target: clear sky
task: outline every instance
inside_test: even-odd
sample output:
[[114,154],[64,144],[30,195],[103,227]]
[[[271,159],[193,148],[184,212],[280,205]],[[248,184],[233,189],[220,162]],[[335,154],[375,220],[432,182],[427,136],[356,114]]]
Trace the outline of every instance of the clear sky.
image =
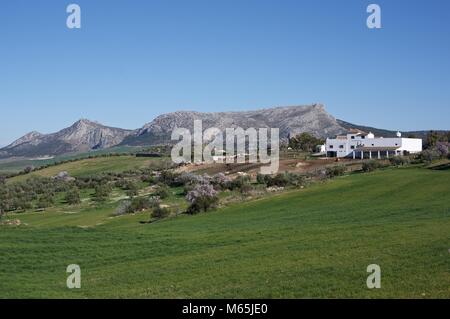
[[[47,134],[67,126],[80,118],[88,118],[108,125],[126,128],[137,128],[162,113],[179,110],[216,111],[254,109],[273,106],[323,103],[332,115],[350,122],[396,130],[449,129],[450,107],[450,0],[370,0],[178,0],[130,0],[126,1],[86,0],[48,0],[44,1],[2,0],[0,4],[0,145],[5,145],[33,129]],[[70,31],[66,26],[66,6],[71,3],[78,3],[82,10],[82,29]],[[382,11],[382,30],[369,30],[366,25],[366,7],[371,3],[380,4]]]

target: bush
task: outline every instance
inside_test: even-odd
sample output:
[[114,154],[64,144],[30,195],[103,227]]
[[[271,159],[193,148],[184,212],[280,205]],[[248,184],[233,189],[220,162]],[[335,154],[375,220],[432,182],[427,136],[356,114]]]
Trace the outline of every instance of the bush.
[[339,176],[341,176],[345,174],[346,170],[345,166],[341,165],[337,165],[332,167],[327,167],[325,173],[328,178],[333,178]]
[[126,201],[122,201],[115,211],[113,215],[118,216],[124,215],[129,213],[130,211],[131,201],[127,200]]
[[118,208],[115,210],[114,215],[118,216],[121,215],[130,214],[142,211],[147,209],[152,208],[153,202],[151,199],[143,197],[137,197],[130,200],[128,200],[122,201]]
[[278,174],[273,177],[267,179],[267,183],[266,183],[268,187],[276,186],[279,187],[285,187],[290,184],[290,178],[289,174],[285,173],[281,174]]
[[129,208],[129,213],[133,213],[145,210],[151,208],[151,203],[149,199],[150,198],[140,197],[135,197],[131,202],[131,204]]
[[218,173],[212,177],[211,182],[217,189],[229,189],[231,186],[232,180],[227,176],[223,173]]
[[428,149],[423,151],[419,154],[419,159],[423,162],[431,163],[432,161],[440,158],[440,155],[436,150],[432,149]]
[[170,211],[169,209],[164,207],[164,208],[159,205],[158,206],[153,208],[153,210],[151,214],[151,217],[155,218],[160,219],[167,217],[170,213]]
[[267,182],[267,177],[271,177],[269,175],[265,175],[265,174],[258,173],[256,179],[257,183],[260,184],[266,184]]
[[162,170],[160,173],[160,174],[157,179],[158,182],[170,186],[178,187],[176,186],[181,186],[183,185],[179,183],[179,176],[181,175],[170,170]]
[[399,166],[407,165],[411,162],[410,161],[409,157],[399,156],[393,156],[395,157],[391,157],[389,160],[392,165]]
[[239,176],[234,179],[231,183],[230,188],[233,189],[241,189],[244,185],[249,183],[250,181],[250,177],[247,175],[242,175],[244,176]]
[[362,170],[365,172],[371,172],[379,168],[380,168],[380,163],[377,161],[373,160],[371,161],[367,161],[362,164]]
[[158,187],[155,192],[154,195],[159,197],[160,199],[164,199],[170,196],[170,190],[168,186],[164,184],[159,184]]

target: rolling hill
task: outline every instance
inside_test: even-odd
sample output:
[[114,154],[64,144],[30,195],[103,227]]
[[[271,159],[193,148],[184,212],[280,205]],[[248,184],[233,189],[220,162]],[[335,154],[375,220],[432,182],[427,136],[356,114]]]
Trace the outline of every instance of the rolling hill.
[[[410,167],[347,176],[301,190],[296,190],[259,200],[234,204],[216,211],[193,216],[180,216],[150,224],[139,222],[148,220],[148,213],[111,218],[114,206],[79,211],[74,208],[66,209],[61,208],[45,213],[26,213],[14,216],[27,225],[2,229],[0,233],[0,297],[5,298],[324,298],[450,298],[450,281],[449,236],[450,214],[447,197],[450,190],[450,170],[436,171],[422,168]],[[66,267],[70,264],[79,264],[82,272],[82,289],[70,290],[66,287]],[[380,265],[382,272],[382,289],[369,290],[366,286],[367,266],[374,263]]]

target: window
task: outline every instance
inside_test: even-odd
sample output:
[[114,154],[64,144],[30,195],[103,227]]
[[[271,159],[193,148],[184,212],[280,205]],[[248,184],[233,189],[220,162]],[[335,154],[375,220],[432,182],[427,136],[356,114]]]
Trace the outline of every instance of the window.
[[355,146],[353,145],[352,144],[351,149],[355,149]]
[[351,139],[355,139],[355,136],[351,136]]
[[333,145],[329,145],[329,148],[332,149],[333,149]]
[[365,139],[365,136],[361,136],[361,139]]
[[344,148],[344,145],[340,145],[339,148],[342,149]]

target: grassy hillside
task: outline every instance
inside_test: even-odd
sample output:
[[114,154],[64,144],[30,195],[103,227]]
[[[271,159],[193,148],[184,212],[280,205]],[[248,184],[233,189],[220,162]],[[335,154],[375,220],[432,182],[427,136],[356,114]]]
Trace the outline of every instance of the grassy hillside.
[[[13,216],[28,224],[17,228],[3,227],[0,231],[0,297],[18,297],[83,298],[87,297],[140,298],[266,297],[270,298],[339,297],[450,298],[450,206],[448,201],[450,170],[435,171],[417,168],[391,169],[339,178],[326,183],[252,202],[237,204],[216,211],[195,216],[182,216],[150,224],[140,224],[149,218],[146,213],[113,218],[109,217],[114,205],[107,204],[103,209],[70,213],[56,210],[45,214],[30,213]],[[82,271],[82,289],[73,291],[66,288],[66,266],[73,263],[80,264]],[[382,289],[368,290],[366,286],[366,267],[373,263],[380,264],[382,271]]]
[[13,173],[21,171],[25,168],[31,166],[35,167],[39,167],[68,160],[83,159],[87,158],[90,156],[95,156],[103,154],[120,153],[124,153],[137,152],[143,149],[140,147],[134,147],[123,146],[119,147],[114,147],[106,149],[90,151],[90,152],[79,153],[63,155],[54,157],[55,158],[43,159],[0,159],[0,173]]
[[67,171],[70,175],[75,177],[84,176],[105,172],[122,172],[131,169],[144,167],[148,166],[151,162],[162,160],[162,158],[147,158],[131,156],[112,156],[110,157],[100,157],[88,159],[84,159],[49,167],[41,170],[35,171],[26,175],[22,175],[9,179],[10,182],[25,180],[31,176],[35,175],[47,177],[52,177],[62,171]]

